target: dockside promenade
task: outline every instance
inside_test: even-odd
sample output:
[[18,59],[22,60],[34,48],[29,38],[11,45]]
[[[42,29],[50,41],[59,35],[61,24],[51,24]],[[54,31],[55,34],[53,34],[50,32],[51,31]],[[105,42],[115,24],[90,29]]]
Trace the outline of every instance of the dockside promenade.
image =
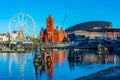
[[87,76],[84,76],[80,78],[74,79],[77,80],[103,80],[101,79],[108,80],[120,80],[120,76],[119,78],[120,74],[120,64],[118,65],[117,65],[113,67],[111,67],[105,70],[101,71],[98,72]]
[[[39,47],[40,50],[47,50],[45,49],[50,50],[64,50],[75,49],[83,51],[85,50],[89,50],[90,52],[90,50],[97,51],[98,47],[98,44],[81,44],[77,45],[67,44],[24,44],[18,45],[14,44],[10,45],[9,43],[9,45],[3,44],[5,45],[1,45],[0,48],[0,52],[3,53],[22,53],[29,52],[33,52],[36,47]],[[106,47],[111,51],[119,51],[120,47],[119,44],[101,44],[105,47]]]

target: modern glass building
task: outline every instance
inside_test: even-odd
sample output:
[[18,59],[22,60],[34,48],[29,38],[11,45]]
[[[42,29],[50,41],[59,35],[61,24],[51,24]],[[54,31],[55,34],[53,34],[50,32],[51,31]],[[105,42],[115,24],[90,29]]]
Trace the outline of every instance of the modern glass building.
[[[82,40],[91,40],[89,39],[93,40],[91,39],[98,40],[102,39],[107,40],[118,40],[120,36],[120,28],[114,28],[112,27],[112,23],[111,22],[103,21],[89,21],[91,22],[86,22],[75,25],[67,29],[66,30],[67,34],[68,32],[68,38],[69,36],[70,40],[74,40],[72,39],[77,40],[78,40],[78,37],[80,41],[82,37]],[[85,39],[83,39],[83,36],[85,36]]]

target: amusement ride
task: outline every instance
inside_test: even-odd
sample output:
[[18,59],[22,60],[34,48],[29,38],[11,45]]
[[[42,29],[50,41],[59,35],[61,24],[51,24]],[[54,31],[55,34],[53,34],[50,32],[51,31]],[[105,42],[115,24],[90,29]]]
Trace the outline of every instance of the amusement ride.
[[9,30],[9,34],[11,42],[12,43],[20,42],[25,43],[31,43],[32,42],[30,38],[34,38],[35,34],[34,35],[35,31],[35,26],[36,28],[35,23],[33,19],[29,14],[19,13],[15,15],[10,19],[8,26]]

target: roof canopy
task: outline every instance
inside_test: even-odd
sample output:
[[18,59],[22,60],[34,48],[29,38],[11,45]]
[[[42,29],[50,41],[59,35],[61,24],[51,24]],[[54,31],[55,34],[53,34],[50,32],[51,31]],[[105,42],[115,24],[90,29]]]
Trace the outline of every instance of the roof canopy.
[[112,23],[111,22],[103,21],[89,21],[91,22],[86,22],[75,25],[65,30],[67,32],[73,32],[77,30],[84,30],[88,31],[89,30],[93,30],[95,28],[100,28],[98,29],[107,28],[112,28]]

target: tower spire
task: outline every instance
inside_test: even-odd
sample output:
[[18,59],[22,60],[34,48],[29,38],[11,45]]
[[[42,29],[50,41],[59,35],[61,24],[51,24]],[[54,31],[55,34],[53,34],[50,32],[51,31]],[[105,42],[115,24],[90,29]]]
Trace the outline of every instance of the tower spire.
[[50,13],[48,17],[48,18],[52,18]]

